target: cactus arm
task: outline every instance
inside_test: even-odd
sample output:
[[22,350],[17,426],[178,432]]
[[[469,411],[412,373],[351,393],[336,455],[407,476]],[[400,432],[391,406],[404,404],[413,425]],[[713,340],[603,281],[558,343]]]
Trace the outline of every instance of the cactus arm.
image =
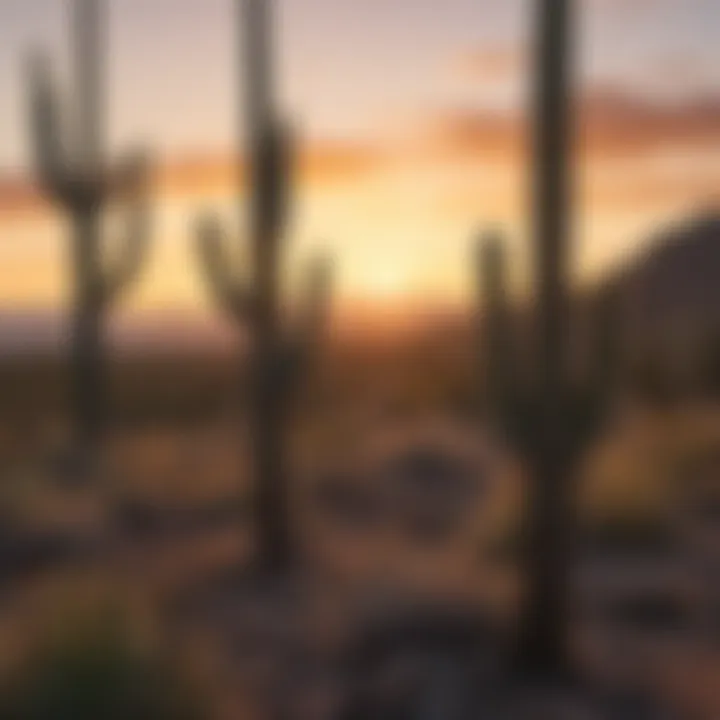
[[141,200],[129,211],[127,228],[119,255],[115,262],[104,271],[102,283],[104,299],[106,303],[114,301],[138,276],[146,258],[149,244],[150,228],[149,212],[145,201]]
[[318,256],[311,261],[306,271],[306,281],[302,311],[288,331],[284,334],[278,351],[277,366],[278,380],[291,394],[298,385],[301,375],[306,369],[321,341],[321,337],[326,326],[331,288],[332,264],[326,256]]
[[150,161],[148,153],[144,150],[136,150],[129,153],[117,163],[108,171],[98,173],[96,180],[102,187],[102,191],[104,195],[120,201],[124,200],[135,201],[142,195],[147,195],[150,173]]
[[306,278],[301,313],[296,322],[293,335],[294,343],[297,347],[296,353],[300,358],[308,359],[319,345],[326,326],[330,301],[332,274],[332,265],[330,259],[320,254],[310,262],[306,270]]
[[49,60],[43,53],[34,53],[28,61],[28,74],[31,97],[30,110],[35,162],[43,189],[55,199],[61,200],[68,195],[69,166],[62,140],[63,130],[56,93],[53,86]]
[[57,95],[53,87],[52,75],[48,58],[37,53],[30,58],[28,72],[31,97],[30,107],[34,160],[42,189],[56,202],[64,207],[80,211],[98,207],[116,187],[122,194],[127,186],[128,168],[122,167],[115,177],[96,165],[81,166],[75,157],[70,155]]
[[212,215],[205,215],[197,224],[198,249],[201,263],[204,269],[207,281],[220,305],[233,317],[239,319],[242,323],[251,324],[254,320],[254,303],[251,289],[239,280],[228,262],[228,258],[223,246],[223,231],[217,218]]
[[300,332],[306,345],[316,345],[326,325],[331,293],[332,277],[332,264],[330,259],[322,254],[311,260],[306,272],[306,283],[302,316],[300,320],[301,327]]
[[147,160],[144,154],[134,153],[119,165],[116,170],[106,176],[103,189],[99,192],[107,193],[114,191],[118,198],[128,201],[128,208],[126,212],[126,228],[117,258],[104,269],[100,268],[94,281],[98,300],[104,307],[118,298],[137,276],[146,257],[151,229],[148,195],[147,172]]
[[511,328],[507,294],[506,254],[502,236],[496,230],[484,234],[480,241],[478,251],[478,273],[483,295],[482,302],[484,318],[482,330],[482,338],[486,388],[486,399],[491,411],[499,412],[510,400],[510,379],[512,375],[512,364],[510,334]]

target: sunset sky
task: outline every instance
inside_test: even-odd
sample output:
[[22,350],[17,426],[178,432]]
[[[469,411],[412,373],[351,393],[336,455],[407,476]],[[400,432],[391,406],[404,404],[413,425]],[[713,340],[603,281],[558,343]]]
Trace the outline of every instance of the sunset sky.
[[[465,302],[472,292],[472,274],[468,264],[473,238],[485,226],[501,227],[508,234],[518,288],[522,288],[527,267],[526,126],[530,66],[527,49],[534,3],[529,0],[278,0],[278,47],[282,104],[294,123],[302,145],[288,249],[290,284],[305,260],[320,247],[334,254],[337,266],[340,306],[405,307]],[[716,0],[577,0],[578,210],[574,259],[579,278],[590,278],[641,245],[659,224],[708,207],[720,208],[720,3]],[[110,151],[147,144],[156,156],[156,228],[150,265],[126,304],[131,309],[169,308],[199,310],[209,307],[192,248],[192,223],[198,212],[214,208],[238,225],[232,167],[234,140],[233,0],[111,0]],[[29,188],[23,55],[36,46],[53,53],[61,79],[67,80],[67,11],[63,0],[1,0],[0,5],[0,305],[1,309],[58,307],[64,295],[65,230],[61,217],[38,200]]]

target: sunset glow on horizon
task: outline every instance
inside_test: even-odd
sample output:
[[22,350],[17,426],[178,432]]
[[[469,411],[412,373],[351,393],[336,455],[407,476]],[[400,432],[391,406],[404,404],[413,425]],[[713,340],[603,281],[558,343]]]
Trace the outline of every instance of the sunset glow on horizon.
[[[307,259],[320,249],[335,258],[339,307],[462,307],[473,294],[472,246],[478,232],[498,227],[510,238],[515,288],[521,293],[528,273],[528,83],[531,71],[526,49],[532,2],[513,0],[501,4],[476,0],[413,1],[281,0],[278,48],[285,105],[297,128],[299,159],[288,240],[288,283],[292,286]],[[715,0],[584,0],[579,3],[578,141],[575,267],[580,280],[592,278],[638,249],[665,223],[720,205],[720,10]],[[232,0],[128,0],[111,4],[110,143],[113,156],[144,138],[157,160],[154,176],[156,221],[150,267],[125,304],[130,312],[172,307],[204,312],[210,304],[195,257],[193,226],[200,212],[215,210],[235,229],[240,254],[244,180],[235,160]],[[36,197],[29,182],[22,58],[30,46],[48,47],[66,71],[67,24],[61,0],[4,0],[0,16],[0,309],[55,307],[64,302],[64,219]]]

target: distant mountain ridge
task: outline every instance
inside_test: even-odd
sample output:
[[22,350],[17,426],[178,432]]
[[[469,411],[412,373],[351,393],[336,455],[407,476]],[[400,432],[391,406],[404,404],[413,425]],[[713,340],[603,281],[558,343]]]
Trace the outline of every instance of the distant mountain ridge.
[[646,343],[649,347],[675,345],[694,345],[720,332],[720,211],[713,211],[680,221],[660,231],[645,250],[627,266],[612,276],[609,281],[619,283],[622,295],[622,319],[624,330],[631,343]]

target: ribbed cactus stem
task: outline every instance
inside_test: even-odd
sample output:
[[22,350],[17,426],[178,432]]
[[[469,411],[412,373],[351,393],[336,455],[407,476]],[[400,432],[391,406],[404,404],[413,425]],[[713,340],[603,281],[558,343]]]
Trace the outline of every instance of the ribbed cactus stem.
[[[242,40],[240,44],[242,51],[240,67],[244,69],[245,103],[241,111],[242,137],[247,138],[249,146],[251,209],[251,229],[259,259],[265,257],[267,266],[273,265],[279,239],[276,234],[280,229],[277,215],[278,209],[278,193],[284,169],[283,160],[285,140],[282,127],[274,105],[274,86],[272,40],[273,6],[272,0],[238,0]],[[258,272],[268,272],[270,268],[257,267]]]
[[106,39],[104,35],[106,24],[106,0],[75,0],[73,8],[73,25],[74,35],[73,44],[75,49],[76,107],[74,149],[78,163],[86,170],[94,171],[100,162],[104,145],[103,131],[106,101],[104,84]]
[[28,65],[28,79],[31,90],[31,123],[34,142],[34,161],[38,171],[40,183],[48,194],[57,195],[62,175],[66,168],[66,159],[62,144],[62,127],[57,106],[57,100],[54,93],[51,80],[49,59],[42,54],[34,54]]
[[253,329],[255,320],[255,303],[251,286],[240,278],[237,264],[226,248],[226,239],[222,225],[216,215],[208,214],[199,221],[197,225],[198,248],[205,275],[213,293],[222,309],[232,318]]
[[247,123],[250,142],[257,142],[275,118],[275,109],[273,105],[274,91],[274,74],[272,38],[274,15],[274,0],[239,0],[241,35],[239,67],[245,69],[245,103],[241,109],[242,117]]
[[571,613],[569,574],[572,542],[574,474],[577,466],[604,422],[617,378],[620,345],[616,287],[609,287],[599,296],[592,319],[593,351],[586,386],[577,388],[569,369],[569,231],[571,226],[570,187],[570,154],[572,134],[569,91],[571,70],[569,54],[572,0],[538,0],[539,15],[536,64],[536,102],[533,189],[533,245],[535,280],[535,348],[530,388],[521,379],[506,347],[508,322],[501,318],[506,307],[503,250],[497,237],[489,236],[480,245],[479,273],[484,291],[486,345],[489,387],[510,390],[494,403],[493,416],[526,463],[529,486],[528,514],[525,541],[525,594],[521,617],[517,658],[522,671],[534,675],[562,676],[569,668],[567,631]]
[[508,302],[506,255],[503,239],[499,232],[493,231],[485,234],[480,240],[478,252],[478,272],[481,289],[481,313],[483,318],[480,351],[482,355],[484,367],[486,409],[494,414],[502,411],[504,403],[508,400],[513,361],[511,356],[510,337],[510,322]]
[[[99,196],[97,201],[84,208],[76,208],[73,217],[75,237],[71,251],[75,293],[73,360],[74,375],[73,390],[81,445],[88,449],[94,446],[104,430],[106,397],[101,312],[104,290],[98,276],[100,257],[99,239],[100,231],[100,204],[104,198]],[[105,101],[102,75],[101,0],[75,0],[73,8],[73,21],[75,57],[75,73],[73,129],[71,144],[73,154],[71,163],[73,171],[97,176],[101,159],[102,147],[101,127]]]
[[321,332],[326,325],[327,321],[326,315],[329,305],[331,291],[332,271],[332,263],[329,257],[320,254],[310,264],[307,270],[306,297],[305,306],[305,320],[304,324],[311,336]]
[[528,586],[521,635],[521,661],[532,671],[552,674],[564,670],[567,649],[569,542],[569,467],[566,456],[567,364],[568,230],[570,226],[569,201],[569,154],[571,133],[569,107],[569,37],[571,0],[538,0],[539,18],[536,54],[535,162],[533,186],[538,338],[537,379],[538,403],[536,428],[537,438],[532,466],[527,567]]
[[279,175],[283,170],[278,161],[278,128],[273,101],[272,52],[270,44],[272,9],[270,2],[263,0],[239,0],[245,12],[241,15],[246,58],[246,114],[250,169],[250,229],[254,263],[255,314],[254,318],[253,387],[251,427],[256,480],[255,493],[260,564],[265,569],[280,570],[288,565],[291,548],[290,521],[285,474],[284,439],[286,415],[283,399],[285,368],[283,344],[279,331],[280,229],[277,192],[281,182]]

